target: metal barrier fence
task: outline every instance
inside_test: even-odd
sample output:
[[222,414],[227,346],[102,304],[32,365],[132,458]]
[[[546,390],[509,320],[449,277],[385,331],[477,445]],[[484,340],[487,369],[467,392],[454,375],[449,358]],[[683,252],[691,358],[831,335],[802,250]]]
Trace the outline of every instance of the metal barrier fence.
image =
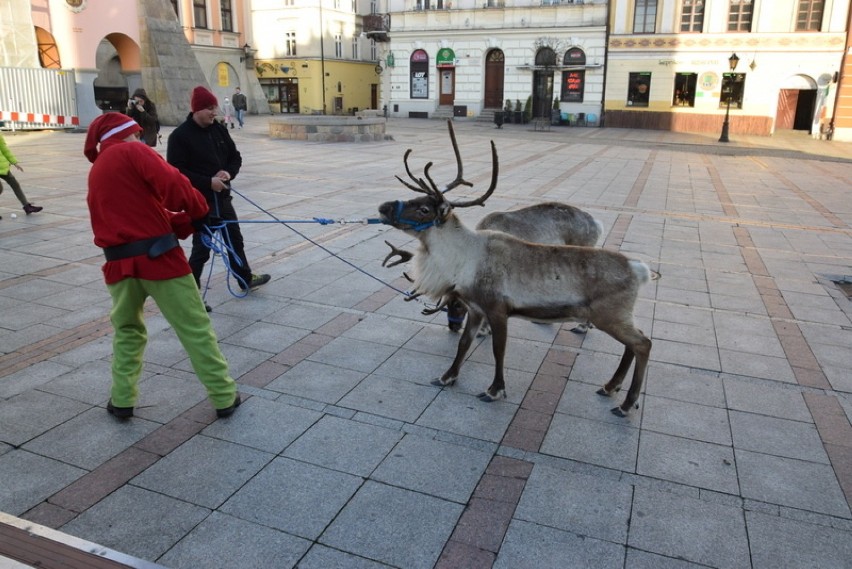
[[3,128],[14,130],[19,129],[39,129],[74,128],[79,125],[76,100],[75,75],[73,70],[0,67],[0,118]]

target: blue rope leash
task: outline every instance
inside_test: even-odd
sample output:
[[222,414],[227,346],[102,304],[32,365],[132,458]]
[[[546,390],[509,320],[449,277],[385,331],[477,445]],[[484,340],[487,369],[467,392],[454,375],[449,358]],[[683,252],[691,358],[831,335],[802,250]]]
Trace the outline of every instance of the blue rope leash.
[[[356,220],[338,220],[316,217],[309,220],[282,220],[231,186],[231,193],[236,194],[262,212],[272,218],[271,220],[224,220],[219,224],[206,227],[207,233],[201,237],[203,243],[211,249],[215,256],[229,254],[230,258],[236,258],[240,267],[244,263],[235,253],[224,228],[229,224],[258,223],[274,223],[283,225],[305,240],[318,247],[327,253],[374,280],[409,298],[416,298],[409,292],[401,290],[389,283],[367,272],[291,226],[297,223],[317,223],[321,225],[342,224],[382,224],[381,218],[367,218]],[[232,290],[228,277],[228,290],[234,297],[242,298],[248,294],[248,286],[239,294]],[[211,262],[203,296],[206,300],[206,295],[212,275],[213,262]],[[229,264],[224,263],[229,277],[233,275],[235,279],[247,285],[239,276],[233,273]],[[218,216],[218,199],[216,205],[216,213]]]

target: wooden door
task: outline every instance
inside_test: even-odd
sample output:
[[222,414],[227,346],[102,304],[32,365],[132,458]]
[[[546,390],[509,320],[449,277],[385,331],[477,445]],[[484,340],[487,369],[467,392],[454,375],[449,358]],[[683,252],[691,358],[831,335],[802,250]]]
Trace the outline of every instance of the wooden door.
[[454,68],[444,68],[439,70],[440,72],[439,79],[440,83],[439,88],[439,105],[453,105],[454,101]]
[[793,129],[795,119],[798,97],[798,90],[794,89],[781,89],[779,93],[778,106],[776,114],[776,120],[775,129]]
[[484,92],[484,108],[501,110],[503,106],[504,86],[504,55],[502,51],[498,49],[494,49],[488,52],[486,59]]

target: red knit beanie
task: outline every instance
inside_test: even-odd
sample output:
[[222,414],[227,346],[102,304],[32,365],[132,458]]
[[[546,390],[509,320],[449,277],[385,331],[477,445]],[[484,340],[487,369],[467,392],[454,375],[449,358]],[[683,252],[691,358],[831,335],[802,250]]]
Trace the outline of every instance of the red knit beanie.
[[194,113],[207,108],[218,106],[218,101],[214,94],[206,88],[202,86],[198,86],[193,91],[191,99],[191,111]]
[[116,137],[117,141],[123,139],[134,133],[143,129],[131,118],[121,113],[115,112],[109,112],[99,116],[90,124],[87,130],[87,134],[84,146],[84,155],[93,163],[99,154],[98,145],[111,138]]

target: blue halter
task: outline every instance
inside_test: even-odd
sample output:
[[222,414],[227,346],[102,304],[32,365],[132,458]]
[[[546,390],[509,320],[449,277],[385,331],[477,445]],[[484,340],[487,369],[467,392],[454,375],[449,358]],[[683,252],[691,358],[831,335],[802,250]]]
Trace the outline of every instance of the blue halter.
[[397,223],[404,224],[416,232],[420,232],[425,230],[434,226],[439,226],[442,221],[438,218],[429,222],[419,223],[415,221],[402,218],[401,215],[405,202],[397,200],[396,202],[396,210],[395,215]]

